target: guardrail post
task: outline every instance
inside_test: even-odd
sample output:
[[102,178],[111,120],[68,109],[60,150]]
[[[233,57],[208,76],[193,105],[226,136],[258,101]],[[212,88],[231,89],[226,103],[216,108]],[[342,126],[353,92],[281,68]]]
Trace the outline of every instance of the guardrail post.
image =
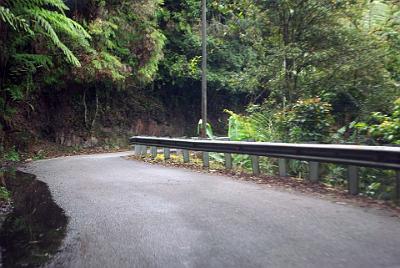
[[359,192],[359,184],[358,171],[358,167],[356,166],[348,166],[347,174],[348,176],[348,185],[349,193],[352,195],[357,195]]
[[141,145],[137,144],[135,144],[134,147],[134,155],[136,156],[140,156],[141,149]]
[[259,175],[260,173],[259,160],[259,156],[255,155],[251,155],[250,158],[251,156],[252,167],[253,175]]
[[140,152],[141,156],[146,156],[147,154],[147,146],[143,145],[142,144],[141,150],[141,154]]
[[157,156],[157,147],[153,146],[150,148],[152,158],[156,158]]
[[400,170],[396,170],[396,196],[397,202],[400,202]]
[[190,162],[189,151],[185,149],[182,150],[183,158],[184,163],[188,163]]
[[317,182],[319,179],[319,162],[311,161],[309,163],[309,178],[311,182]]
[[164,160],[166,160],[170,159],[170,148],[164,148]]
[[225,168],[228,169],[232,169],[232,155],[229,153],[224,153],[225,161]]
[[207,167],[208,169],[209,165],[209,153],[207,152],[202,152],[203,163],[203,167]]
[[287,159],[279,158],[278,160],[279,172],[279,176],[282,177],[286,177],[288,176],[287,167],[288,160]]

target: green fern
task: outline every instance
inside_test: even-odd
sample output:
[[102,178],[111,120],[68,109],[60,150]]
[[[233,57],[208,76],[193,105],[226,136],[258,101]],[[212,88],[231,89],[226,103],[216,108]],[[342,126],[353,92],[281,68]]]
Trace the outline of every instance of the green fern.
[[34,18],[44,31],[44,33],[48,36],[55,46],[62,50],[62,51],[66,57],[66,60],[72,64],[78,67],[80,67],[81,66],[79,61],[70,49],[62,42],[60,40],[52,25],[49,22],[49,21],[44,18],[39,14],[41,13],[36,13],[34,10],[30,11],[30,12],[33,18]]
[[30,9],[38,7],[50,8],[54,8],[59,12],[63,12],[70,9],[65,5],[65,4],[63,0],[10,0],[5,0],[6,5],[12,7],[12,8],[17,10],[21,10],[24,8]]
[[53,65],[52,61],[50,57],[46,55],[36,54],[18,53],[14,55],[13,56],[13,61],[19,65],[26,65],[38,67],[42,67],[46,69],[53,67]]
[[26,32],[33,33],[30,29],[28,24],[25,19],[22,18],[17,16],[10,11],[11,10],[0,5],[0,19],[4,22],[8,24],[9,26],[15,30],[22,30]]
[[61,50],[65,56],[65,60],[75,66],[80,67],[80,63],[78,59],[71,50],[59,37],[60,34],[73,41],[83,47],[88,47],[90,36],[84,28],[80,24],[69,18],[64,13],[68,8],[62,0],[5,0],[4,4],[0,4],[0,19],[4,22],[12,29],[16,31],[22,31],[27,32],[34,36],[39,35],[44,35],[52,42],[54,46]]
[[153,42],[154,47],[151,56],[145,65],[141,68],[140,68],[139,72],[143,77],[144,81],[151,81],[154,77],[158,70],[158,66],[160,61],[162,60],[164,55],[162,51],[164,47],[166,39],[165,35],[160,31],[153,29],[153,31],[150,35]]

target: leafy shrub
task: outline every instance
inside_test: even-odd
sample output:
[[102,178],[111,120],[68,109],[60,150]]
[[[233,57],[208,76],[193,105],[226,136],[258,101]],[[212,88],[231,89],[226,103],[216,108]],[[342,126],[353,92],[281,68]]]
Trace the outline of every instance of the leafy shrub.
[[[211,124],[207,122],[206,127],[206,135],[208,138],[213,139],[214,137],[214,136]],[[203,123],[202,119],[200,119],[197,126],[197,134],[200,135],[202,127],[203,127]]]
[[331,113],[331,105],[325,102],[322,102],[320,98],[311,98],[297,101],[289,110],[284,110],[277,113],[275,117],[277,126],[281,133],[282,140],[290,142],[323,142],[328,140],[330,127],[333,121]]
[[229,119],[228,120],[228,135],[230,139],[234,141],[251,140],[255,139],[256,135],[256,132],[253,126],[249,117],[240,115],[233,112],[225,109],[224,111],[230,115]]
[[328,140],[330,130],[333,120],[331,113],[331,105],[323,101],[319,98],[308,99],[300,100],[290,107],[282,109],[271,108],[268,103],[263,106],[253,105],[248,108],[249,115],[245,116],[236,114],[228,110],[224,110],[230,115],[229,122],[229,128],[228,135],[233,140],[279,141],[290,142],[323,142]]
[[0,186],[0,200],[5,201],[9,201],[11,197],[11,196],[10,192],[5,188],[6,187]]
[[[272,142],[280,141],[285,142],[300,142],[315,141],[319,142],[328,140],[330,127],[333,121],[331,114],[331,105],[316,98],[310,99],[300,100],[292,106],[282,109],[270,108],[274,106],[267,102],[263,106],[255,105],[251,106],[247,109],[248,115],[240,115],[228,110],[224,110],[230,115],[229,120],[229,127],[228,134],[231,140],[241,141],[242,140],[267,141]],[[289,173],[294,176],[306,177],[308,172],[308,167],[304,161],[291,161],[289,167]],[[249,156],[233,156],[234,166],[246,169],[251,169],[251,162]],[[276,163],[268,157],[259,162],[265,169],[274,169]]]
[[[400,98],[395,103],[394,111],[389,115],[383,115],[379,113],[374,113],[371,118],[371,123],[353,123],[349,126],[340,128],[334,135],[330,135],[330,129],[333,122],[330,105],[318,98],[300,100],[292,106],[281,109],[269,104],[251,106],[247,109],[248,115],[238,115],[231,111],[225,111],[230,115],[229,122],[229,137],[234,140],[278,141],[289,142],[320,142],[335,141],[342,142],[346,140],[342,137],[347,131],[351,131],[350,140],[357,141],[361,138],[365,140],[359,130],[366,132],[378,142],[388,142],[400,144]],[[395,175],[393,171],[367,168],[360,168],[359,172],[360,184],[360,190],[364,195],[387,200],[394,198],[394,179]],[[329,185],[347,187],[347,170],[343,165],[329,164],[321,164],[321,173],[322,181]],[[308,161],[290,160],[288,167],[288,172],[290,176],[306,179],[309,175]],[[233,155],[234,166],[239,169],[251,171],[251,158],[246,155]],[[275,159],[262,157],[260,163],[263,173],[277,174],[277,168]]]
[[276,116],[276,108],[270,108],[273,106],[269,103],[265,103],[267,104],[261,106],[259,105],[252,105],[248,107],[247,111],[249,114],[249,118],[251,125],[254,130],[255,134],[254,139],[257,141],[266,141],[270,142],[282,140],[283,133],[278,130],[276,120],[275,114]]
[[380,199],[384,199],[387,200],[395,198],[395,171],[370,168],[362,167],[359,172],[360,182],[360,190],[367,195],[373,197]]
[[15,148],[14,146],[11,150],[7,151],[4,155],[4,159],[7,161],[16,162],[20,161],[20,156],[18,152]]
[[360,122],[354,126],[362,132],[366,134],[377,142],[382,144],[387,143],[396,144],[400,144],[400,97],[394,103],[393,112],[389,115],[385,115],[379,112],[372,113],[369,122],[370,123]]

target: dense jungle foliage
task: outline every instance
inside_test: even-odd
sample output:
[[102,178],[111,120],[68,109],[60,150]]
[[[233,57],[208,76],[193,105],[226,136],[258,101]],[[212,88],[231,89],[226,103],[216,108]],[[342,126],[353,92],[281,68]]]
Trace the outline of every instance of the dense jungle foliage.
[[[98,138],[107,143],[107,135],[149,134],[156,135],[194,135],[200,112],[201,49],[200,26],[200,1],[146,0],[0,0],[0,103],[1,151],[4,158],[18,158],[18,151],[26,150],[33,139],[44,139],[70,146],[98,143]],[[218,134],[224,135],[228,128],[231,139],[240,140],[385,144],[400,144],[400,2],[396,0],[275,0],[261,1],[239,0],[208,1],[208,51],[209,111],[212,125]]]

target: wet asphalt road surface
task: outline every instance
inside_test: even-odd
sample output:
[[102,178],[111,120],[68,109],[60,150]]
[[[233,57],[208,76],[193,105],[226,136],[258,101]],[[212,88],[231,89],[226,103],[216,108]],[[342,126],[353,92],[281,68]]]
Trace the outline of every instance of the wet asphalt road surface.
[[400,220],[381,212],[339,204],[309,196],[279,190],[248,182],[236,181],[227,177],[205,174],[187,170],[160,166],[123,159],[127,153],[67,157],[33,162],[24,169],[48,184],[55,200],[65,211],[69,219],[68,232],[61,249],[48,266],[53,267],[287,267],[400,267]]

